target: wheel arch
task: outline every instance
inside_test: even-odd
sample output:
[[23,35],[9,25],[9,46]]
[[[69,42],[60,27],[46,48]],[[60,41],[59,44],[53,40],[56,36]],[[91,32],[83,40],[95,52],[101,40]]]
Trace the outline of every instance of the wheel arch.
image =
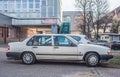
[[34,55],[35,59],[36,59],[36,58],[35,54],[31,51],[23,51],[21,54],[20,59],[22,59],[23,54],[26,53],[32,53]]
[[89,51],[85,53],[83,57],[84,62],[85,60],[85,58],[87,54],[92,53],[96,53],[98,56],[100,61],[100,54],[98,52],[94,51]]

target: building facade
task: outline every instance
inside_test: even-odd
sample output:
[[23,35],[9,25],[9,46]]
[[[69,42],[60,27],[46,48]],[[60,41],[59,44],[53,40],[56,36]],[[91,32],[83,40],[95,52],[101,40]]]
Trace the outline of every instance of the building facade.
[[[82,31],[84,23],[84,19],[83,12],[81,11],[64,11],[63,14],[63,20],[69,20],[71,22],[70,25],[70,30],[72,34],[82,34],[83,29]],[[86,26],[85,28],[87,33],[88,33],[88,25],[89,25],[90,31],[92,28],[91,29],[92,21],[92,16],[90,16],[91,11],[90,13],[89,11],[87,12],[86,13],[86,20],[90,19],[89,20],[91,21],[87,21]],[[88,23],[89,23],[89,24],[88,24]]]
[[[57,33],[57,29],[59,25],[59,24],[61,21],[61,0],[0,0],[0,13],[1,13],[12,18],[12,24],[13,25],[9,26],[9,36],[12,38],[17,37],[17,35],[22,34],[21,38],[22,37],[31,36],[32,34],[43,33]],[[19,34],[16,34],[17,33]]]

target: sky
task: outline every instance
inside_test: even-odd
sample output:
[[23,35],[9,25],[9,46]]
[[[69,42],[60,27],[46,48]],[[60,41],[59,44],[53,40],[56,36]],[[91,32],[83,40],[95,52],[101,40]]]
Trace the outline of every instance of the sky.
[[[62,10],[65,11],[70,11],[75,10],[75,5],[74,7],[75,3],[74,0],[62,0]],[[120,7],[120,0],[108,0],[110,8],[110,12],[111,11],[118,7],[119,5]]]

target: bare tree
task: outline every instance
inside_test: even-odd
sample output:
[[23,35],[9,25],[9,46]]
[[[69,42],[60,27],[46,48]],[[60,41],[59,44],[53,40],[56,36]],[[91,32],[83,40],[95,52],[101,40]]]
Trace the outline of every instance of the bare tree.
[[111,33],[118,33],[119,31],[120,21],[114,21],[112,24],[111,29]]
[[109,9],[108,5],[108,1],[106,0],[94,0],[93,3],[94,3],[93,10],[94,14],[94,18],[96,22],[96,29],[97,32],[96,35],[97,33],[96,38],[97,40],[99,35],[98,32],[99,34],[99,30],[101,26],[101,25],[99,20],[105,15],[108,13],[108,7]]
[[[98,37],[99,29],[101,25],[100,26],[100,21],[99,21],[108,11],[108,4],[107,0],[75,0],[77,8],[78,7],[82,12],[83,10],[83,14],[82,14],[84,18],[83,20],[84,24],[83,23],[83,27],[82,31],[83,29],[83,34],[86,34],[86,28],[88,28],[87,33],[90,33],[90,27],[92,26],[92,27],[94,30],[96,35],[96,39],[98,39]],[[91,17],[90,19],[88,16],[87,18],[87,14],[91,14],[90,17]],[[92,17],[92,19],[90,22],[90,20]],[[92,25],[91,24],[90,26],[91,21],[92,23]],[[93,22],[97,22],[95,23],[93,23]]]
[[88,8],[88,4],[89,2],[88,1],[90,0],[75,0],[76,7],[80,9],[80,10],[84,12],[81,14],[84,18],[83,17],[83,22],[82,29],[83,27],[82,32],[84,34],[86,34],[86,12]]

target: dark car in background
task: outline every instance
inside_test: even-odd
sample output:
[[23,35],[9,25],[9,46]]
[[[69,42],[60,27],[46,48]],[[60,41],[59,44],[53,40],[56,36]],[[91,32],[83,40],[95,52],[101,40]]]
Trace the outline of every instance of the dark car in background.
[[110,44],[111,49],[116,50],[120,50],[120,41],[111,41]]
[[100,40],[91,40],[93,44],[104,46],[111,48],[113,50],[120,50],[120,41],[116,40],[110,41],[104,40],[98,39]]

